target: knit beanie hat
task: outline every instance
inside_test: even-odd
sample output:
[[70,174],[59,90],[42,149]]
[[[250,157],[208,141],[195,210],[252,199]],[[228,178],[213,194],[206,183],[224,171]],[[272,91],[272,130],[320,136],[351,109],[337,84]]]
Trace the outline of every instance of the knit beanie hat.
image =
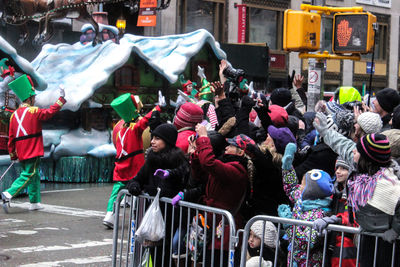
[[346,136],[351,132],[354,122],[354,116],[351,112],[343,111],[339,111],[339,112],[335,114],[331,114],[327,116],[327,125],[328,129],[332,129],[336,131],[345,136]]
[[288,119],[288,114],[286,110],[282,107],[277,105],[270,105],[269,108],[270,112],[269,115],[274,126],[279,127],[283,127],[287,125]]
[[336,169],[340,166],[350,171],[351,170],[351,166],[340,156],[338,156],[335,164],[335,169]]
[[157,126],[151,133],[151,137],[156,136],[160,138],[166,142],[168,144],[173,147],[175,147],[178,134],[176,127],[173,125],[168,123],[164,123]]
[[376,95],[377,100],[382,109],[389,113],[392,113],[394,108],[398,105],[400,104],[400,97],[399,93],[395,90],[391,88],[386,88],[377,92]]
[[197,123],[201,123],[203,119],[203,112],[202,108],[195,104],[190,102],[185,102],[180,108],[176,114],[174,120],[174,124],[178,130],[185,127],[192,127],[194,128]]
[[345,109],[339,104],[335,102],[334,102],[331,101],[326,103],[327,111],[330,114],[335,114],[339,112],[340,111],[344,111]]
[[[267,261],[262,258],[263,257],[257,256],[256,256],[249,258],[246,262],[246,267],[260,267],[258,266],[265,267],[272,267],[273,265],[271,261]],[[261,260],[261,264],[260,266],[260,262]]]
[[385,135],[381,134],[369,134],[362,137],[358,142],[356,146],[359,153],[370,162],[378,163],[386,163],[390,161],[391,151],[390,145],[389,141]]
[[400,156],[400,130],[398,129],[390,129],[392,130],[388,130],[381,133],[387,137],[390,143],[391,152],[391,156],[395,158],[399,158]]
[[[254,222],[250,228],[253,233],[264,242],[265,245],[271,248],[275,248],[276,246],[277,234],[277,230],[275,226],[272,222],[268,221],[265,221],[259,220],[255,222]],[[264,240],[263,237],[263,233],[264,221],[265,223]]]
[[287,106],[292,100],[292,96],[290,91],[288,89],[284,88],[278,88],[274,90],[273,90],[270,97],[271,102],[276,105],[283,107]]
[[379,115],[379,114],[372,112],[365,112],[358,116],[357,122],[363,131],[367,134],[375,133],[380,132],[380,131],[382,127],[382,121]]
[[314,169],[309,171],[305,174],[306,184],[302,193],[302,200],[308,200],[323,199],[330,196],[334,193],[334,189],[333,180],[327,172],[318,169]]
[[271,124],[268,128],[268,134],[270,135],[274,142],[275,147],[278,153],[282,154],[283,156],[285,149],[286,145],[289,143],[295,143],[296,145],[296,140],[291,131],[287,127],[277,128],[272,125]]
[[400,129],[400,104],[394,108],[392,118],[392,129]]

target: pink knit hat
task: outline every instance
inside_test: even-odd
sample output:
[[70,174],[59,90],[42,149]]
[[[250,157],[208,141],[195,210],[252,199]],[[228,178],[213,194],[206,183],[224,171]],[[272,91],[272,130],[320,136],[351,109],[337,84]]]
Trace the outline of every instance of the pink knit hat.
[[203,112],[202,108],[193,103],[189,102],[186,102],[186,103],[182,105],[176,114],[174,120],[174,124],[177,128],[178,130],[185,127],[192,127],[194,128],[197,123],[201,123],[203,119]]

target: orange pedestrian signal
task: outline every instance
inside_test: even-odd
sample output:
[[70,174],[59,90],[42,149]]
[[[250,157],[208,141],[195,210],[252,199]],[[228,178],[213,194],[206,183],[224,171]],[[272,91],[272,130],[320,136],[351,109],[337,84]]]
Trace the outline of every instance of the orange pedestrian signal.
[[283,46],[284,50],[289,51],[298,51],[302,52],[309,51],[317,51],[320,47],[320,38],[321,20],[321,16],[317,13],[303,11],[289,10],[291,9],[285,11],[284,16],[284,23]]
[[368,12],[364,12],[360,13],[338,13],[334,15],[333,34],[333,39],[332,48],[334,53],[359,53],[363,54],[372,52],[375,38],[375,33],[373,28],[373,24],[376,23],[376,16],[375,16]]

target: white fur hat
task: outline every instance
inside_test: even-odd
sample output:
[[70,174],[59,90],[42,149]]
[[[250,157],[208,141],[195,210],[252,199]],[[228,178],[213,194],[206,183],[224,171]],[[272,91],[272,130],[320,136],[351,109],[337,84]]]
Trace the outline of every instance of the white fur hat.
[[[264,243],[267,246],[271,248],[276,248],[277,230],[275,226],[272,222],[266,221],[265,222]],[[263,241],[262,235],[263,233],[263,229],[264,221],[260,220],[254,222],[250,229],[258,237]]]

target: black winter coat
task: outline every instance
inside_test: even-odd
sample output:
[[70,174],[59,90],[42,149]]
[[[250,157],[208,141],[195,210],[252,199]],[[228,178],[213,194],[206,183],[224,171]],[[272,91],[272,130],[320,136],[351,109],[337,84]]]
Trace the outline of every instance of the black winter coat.
[[236,112],[230,100],[231,99],[226,98],[219,101],[218,102],[218,107],[215,109],[218,121],[218,126],[216,130],[217,130],[224,125],[224,123],[230,118],[234,116]]
[[[187,182],[190,172],[190,167],[188,161],[181,150],[177,146],[163,151],[156,153],[151,150],[148,153],[145,163],[135,177],[127,183],[127,188],[132,195],[138,195],[142,190],[152,196],[155,196],[157,192],[157,187],[161,187],[160,197],[165,197],[172,198],[181,191],[183,190],[184,186]],[[161,179],[160,177],[154,176],[154,172],[158,169],[168,170],[170,174],[166,179]]]
[[295,166],[295,171],[300,183],[300,181],[305,173],[310,170],[315,169],[319,169],[329,173],[330,177],[334,175],[336,159],[338,155],[327,145],[324,143],[320,143],[310,147],[305,158],[303,162]]
[[246,206],[242,207],[243,216],[248,219],[256,215],[264,214],[268,215],[277,216],[277,209],[280,204],[289,204],[289,200],[284,192],[283,187],[281,169],[274,165],[272,161],[272,156],[268,150],[264,153],[258,149],[254,149],[252,159],[255,169],[255,173],[253,179],[252,195],[251,193],[246,200]]

